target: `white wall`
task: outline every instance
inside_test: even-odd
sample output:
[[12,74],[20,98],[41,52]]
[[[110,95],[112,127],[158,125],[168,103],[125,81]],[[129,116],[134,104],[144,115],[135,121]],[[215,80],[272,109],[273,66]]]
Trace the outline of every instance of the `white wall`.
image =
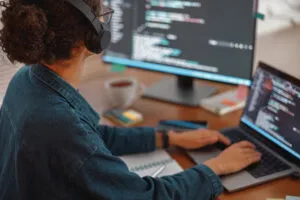
[[259,2],[259,12],[265,14],[265,20],[261,21],[262,20],[258,20],[258,24],[257,31],[258,35],[264,35],[280,30],[292,27],[294,25],[290,22],[293,21],[297,23],[300,23],[300,5],[299,7],[295,6],[300,4],[300,0],[258,0]]
[[[264,21],[258,20],[256,50],[255,63],[261,60],[270,64],[288,73],[300,78],[300,8],[298,12],[292,11],[291,13],[291,9],[285,5],[286,0],[261,0],[260,7],[260,12],[266,13],[266,17]],[[289,20],[284,20],[291,16],[292,16],[299,25],[292,25]],[[269,15],[267,10],[271,7],[275,15]],[[300,4],[300,0],[294,0],[292,1],[298,1]]]

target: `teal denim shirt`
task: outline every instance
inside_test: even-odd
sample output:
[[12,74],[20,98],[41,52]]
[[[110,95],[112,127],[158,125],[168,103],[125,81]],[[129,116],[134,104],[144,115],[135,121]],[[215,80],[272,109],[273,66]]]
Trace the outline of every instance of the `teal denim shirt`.
[[199,165],[176,175],[159,178],[146,177],[142,178],[129,171],[125,163],[117,157],[117,155],[155,151],[155,133],[153,128],[118,128],[99,125],[100,117],[79,93],[79,92],[53,72],[43,65],[24,66],[14,77],[9,86],[0,111],[0,200],[110,200],[167,200],[171,199],[182,200],[206,200],[213,199],[221,193],[223,188],[218,177],[207,167]]

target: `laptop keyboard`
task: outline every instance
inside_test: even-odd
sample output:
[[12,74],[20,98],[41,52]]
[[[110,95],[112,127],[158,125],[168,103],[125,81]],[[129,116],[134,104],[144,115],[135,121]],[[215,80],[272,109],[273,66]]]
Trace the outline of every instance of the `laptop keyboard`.
[[[264,148],[263,149],[260,145],[256,145],[256,149],[261,153],[262,153],[262,158],[260,162],[256,164],[254,164],[247,168],[246,171],[250,173],[253,177],[258,178],[273,174],[277,172],[278,172],[290,169],[291,167],[283,162],[268,151]],[[251,141],[252,140],[242,134],[237,130],[231,130],[233,131],[222,133],[226,136],[231,139],[232,143],[236,143],[242,141],[247,140],[255,144],[255,142]],[[217,147],[222,150],[226,148],[224,145],[218,144]]]

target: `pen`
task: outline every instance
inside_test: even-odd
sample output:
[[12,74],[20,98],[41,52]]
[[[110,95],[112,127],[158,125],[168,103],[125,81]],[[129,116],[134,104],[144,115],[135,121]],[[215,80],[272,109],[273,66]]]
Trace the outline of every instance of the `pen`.
[[154,172],[151,176],[154,178],[158,177],[158,175],[159,175],[163,172],[166,167],[164,164],[163,166],[159,168],[156,172]]

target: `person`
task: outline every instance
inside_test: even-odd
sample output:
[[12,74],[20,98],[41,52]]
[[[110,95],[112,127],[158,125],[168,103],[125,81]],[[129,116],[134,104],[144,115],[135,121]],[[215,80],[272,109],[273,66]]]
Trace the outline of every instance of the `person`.
[[[99,116],[80,94],[78,88],[85,59],[92,54],[88,49],[84,41],[87,33],[94,30],[90,22],[67,1],[61,0],[9,0],[0,3],[4,8],[1,21],[3,25],[0,35],[0,45],[11,61],[16,61],[27,64],[18,71],[9,84],[0,112],[0,199],[7,200],[60,200],[93,199],[134,200],[203,199],[212,199],[220,195],[222,191],[222,186],[218,176],[236,172],[260,160],[260,155],[251,143],[243,142],[231,146],[217,157],[178,174],[161,178],[141,177],[129,171],[128,167],[116,156],[120,155],[153,151],[157,148],[162,148],[165,136],[160,133],[156,133],[152,127],[128,128],[121,128],[99,125]],[[188,149],[193,149],[220,142],[229,145],[230,141],[219,132],[208,130],[198,130],[178,134],[171,132],[167,135],[170,146],[176,146]],[[82,0],[87,4],[102,23],[106,23],[107,15],[111,14],[110,9],[106,7],[98,0]]]

